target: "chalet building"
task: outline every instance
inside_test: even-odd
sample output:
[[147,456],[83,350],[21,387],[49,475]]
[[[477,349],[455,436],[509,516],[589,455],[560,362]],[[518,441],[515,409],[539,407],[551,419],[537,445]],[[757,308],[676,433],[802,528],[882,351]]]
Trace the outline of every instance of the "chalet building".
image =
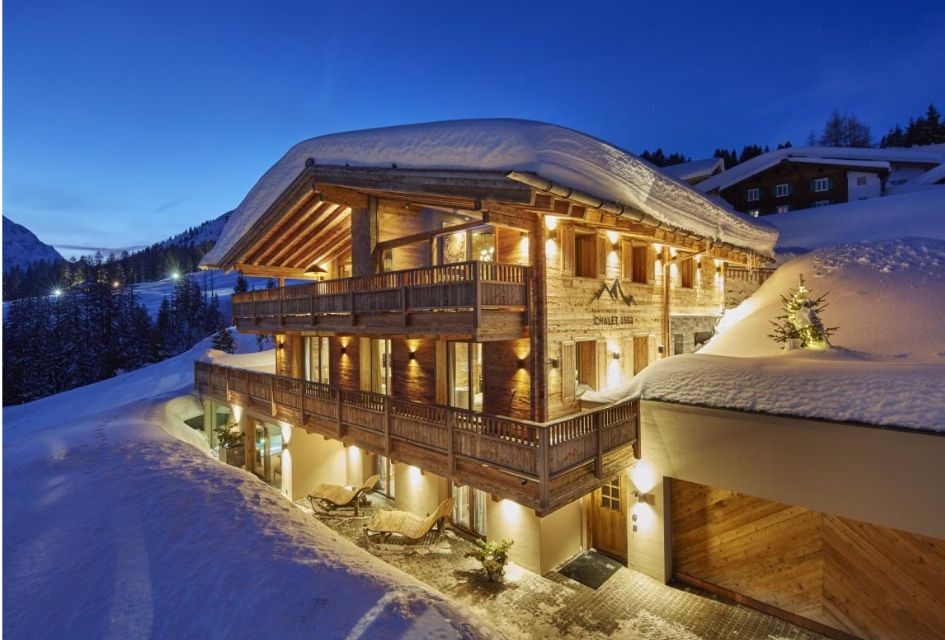
[[318,483],[359,484],[374,473],[381,476],[380,490],[399,508],[426,515],[451,494],[456,501],[452,525],[488,539],[513,539],[512,558],[522,566],[543,573],[590,546],[627,562],[631,490],[628,472],[640,458],[639,403],[630,400],[599,407],[582,407],[581,392],[615,387],[657,359],[692,350],[710,335],[723,307],[723,284],[727,268],[755,269],[770,256],[777,233],[766,224],[736,215],[616,147],[570,130],[534,122],[489,120],[440,123],[364,131],[316,138],[298,144],[260,179],[229,221],[204,266],[278,279],[278,288],[233,295],[233,320],[240,332],[275,335],[275,361],[257,370],[196,363],[196,387],[206,403],[207,428],[231,419],[245,430],[247,467],[293,501],[305,497]]
[[945,162],[945,145],[930,145],[930,147],[873,149],[851,148],[788,148],[768,152],[700,182],[697,188],[704,193],[721,196],[736,210],[756,217],[877,197],[908,184]]
[[686,182],[691,185],[695,185],[704,181],[713,176],[718,175],[725,171],[724,159],[712,157],[663,167],[660,169],[665,173],[678,179]]

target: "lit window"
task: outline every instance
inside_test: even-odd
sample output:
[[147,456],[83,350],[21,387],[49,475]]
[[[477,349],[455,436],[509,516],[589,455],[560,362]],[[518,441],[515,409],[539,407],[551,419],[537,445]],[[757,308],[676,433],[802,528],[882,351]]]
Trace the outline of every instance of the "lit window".
[[790,205],[778,205],[776,208],[776,213],[779,214],[787,213],[790,209]]
[[814,202],[814,207],[823,207],[831,205],[831,201],[829,200],[819,200]]
[[760,200],[761,193],[761,189],[756,187],[757,188],[751,188],[747,190],[746,195],[746,199],[750,202],[754,202]]
[[813,181],[813,192],[822,192],[830,190],[830,178],[818,178]]
[[748,214],[752,216],[753,217],[759,217],[760,213],[760,209],[756,208],[754,208],[748,210]]
[[782,183],[776,185],[775,190],[775,197],[787,197],[790,193],[790,183]]

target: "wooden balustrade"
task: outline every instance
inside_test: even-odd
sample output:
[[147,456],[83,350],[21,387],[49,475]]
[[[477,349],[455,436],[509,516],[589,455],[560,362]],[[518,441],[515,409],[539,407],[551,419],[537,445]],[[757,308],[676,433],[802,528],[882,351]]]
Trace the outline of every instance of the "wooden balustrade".
[[346,390],[319,383],[255,371],[199,362],[195,364],[195,386],[201,394],[226,402],[237,404],[263,418],[271,417],[290,422],[294,426],[325,435],[408,464],[412,464],[502,497],[506,497],[544,513],[555,509],[588,492],[631,464],[639,423],[638,402],[627,401],[542,424],[443,406],[411,402],[374,393]]
[[[333,331],[380,331],[390,333],[410,328],[411,332],[448,333],[495,339],[511,339],[524,336],[525,312],[528,305],[529,267],[519,265],[479,262],[465,262],[383,273],[365,277],[337,279],[235,294],[232,299],[233,323],[242,331],[275,332],[318,328]],[[493,322],[483,321],[483,314],[517,314],[518,322]],[[478,336],[480,327],[489,327],[492,336]]]

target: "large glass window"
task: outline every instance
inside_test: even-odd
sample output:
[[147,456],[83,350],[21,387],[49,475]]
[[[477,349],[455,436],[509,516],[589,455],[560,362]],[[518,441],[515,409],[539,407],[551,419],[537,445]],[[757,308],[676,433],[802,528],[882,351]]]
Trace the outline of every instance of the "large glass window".
[[484,262],[492,262],[496,260],[495,251],[496,253],[496,237],[493,230],[490,228],[486,230],[472,232],[472,259]]
[[376,490],[389,497],[394,497],[394,476],[392,472],[392,465],[388,457],[381,455],[374,455],[374,473],[379,476],[379,482]]
[[260,421],[255,421],[255,451],[253,463],[253,473],[275,489],[282,491],[282,456],[283,444],[281,427]]
[[372,339],[372,392],[388,395],[392,395],[392,372],[391,339]]
[[488,495],[486,492],[466,486],[453,485],[452,490],[454,505],[452,520],[452,524],[481,537],[486,537],[486,515]]
[[449,404],[454,407],[478,411],[482,411],[482,347],[481,343],[451,342],[448,349],[449,379],[448,383],[449,393]]
[[329,384],[329,339],[326,337],[305,337],[305,344],[304,348],[305,360],[305,379],[309,381],[325,384]]

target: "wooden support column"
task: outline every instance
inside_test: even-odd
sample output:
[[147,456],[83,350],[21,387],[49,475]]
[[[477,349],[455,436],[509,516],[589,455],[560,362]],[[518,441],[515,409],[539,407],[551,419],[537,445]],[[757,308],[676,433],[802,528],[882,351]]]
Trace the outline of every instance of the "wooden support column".
[[253,420],[245,409],[241,414],[239,420],[239,425],[240,429],[244,435],[244,449],[245,461],[244,468],[252,472],[255,455],[255,424]]
[[670,260],[669,249],[663,246],[662,253],[663,299],[662,320],[662,357],[668,357],[670,354],[670,317],[671,295],[671,270],[672,264]]
[[539,500],[543,508],[548,504],[550,477],[550,429],[545,427],[538,427],[539,431]]
[[377,244],[378,233],[377,224],[377,200],[373,197],[369,199],[367,207],[351,207],[352,277],[360,277],[374,275],[376,265],[374,257],[374,250]]

